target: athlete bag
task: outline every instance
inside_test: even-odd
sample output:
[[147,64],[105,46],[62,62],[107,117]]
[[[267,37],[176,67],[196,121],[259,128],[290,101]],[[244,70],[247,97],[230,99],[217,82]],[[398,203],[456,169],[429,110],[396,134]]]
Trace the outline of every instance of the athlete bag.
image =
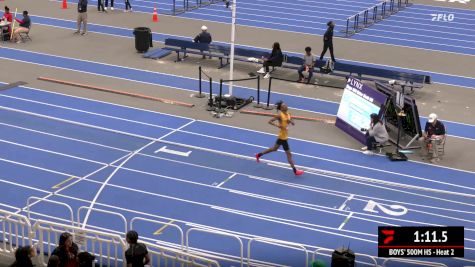
[[355,265],[355,255],[353,251],[348,248],[341,247],[341,248],[336,249],[332,254],[332,256],[331,267],[354,267]]

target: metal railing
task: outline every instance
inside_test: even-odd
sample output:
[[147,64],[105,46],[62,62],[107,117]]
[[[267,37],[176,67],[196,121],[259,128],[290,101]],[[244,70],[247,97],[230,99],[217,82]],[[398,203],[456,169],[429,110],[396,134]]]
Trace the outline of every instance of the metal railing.
[[[36,232],[38,241],[37,246],[39,250],[39,255],[46,255],[49,257],[57,246],[60,235],[65,232],[71,233],[74,241],[79,247],[81,251],[87,251],[96,256],[97,263],[101,266],[113,266],[117,267],[121,266],[125,266],[124,262],[124,253],[126,245],[123,239],[120,235],[101,232],[96,230],[84,229],[79,227],[62,224],[49,221],[37,220],[33,226],[32,231]],[[39,257],[39,264],[43,266],[47,265],[44,261],[44,257]]]
[[140,217],[135,217],[131,219],[130,224],[130,229],[133,230],[135,229],[134,224],[135,226],[135,222],[139,221],[148,222],[160,225],[162,225],[163,229],[166,227],[166,228],[170,227],[178,231],[178,234],[180,242],[180,247],[183,251],[184,247],[184,233],[181,227],[175,224],[173,224],[173,220],[171,219],[167,222],[158,221]]
[[150,256],[150,266],[161,266],[165,267],[170,266],[179,266],[186,267],[190,266],[203,267],[220,267],[220,264],[215,260],[214,260],[199,256],[176,249],[163,247],[149,242],[141,242],[146,245]]
[[[371,265],[375,264],[374,265],[374,267],[379,267],[378,263],[377,262],[376,257],[369,255],[365,254],[355,253],[355,257],[358,258],[367,258],[371,260]],[[335,250],[323,248],[319,248],[315,250],[312,257],[312,261],[314,261],[317,259],[317,255],[319,254],[322,255],[326,255],[321,252],[329,252],[331,258],[331,253],[335,252],[333,251]]]
[[186,252],[190,251],[189,243],[190,239],[189,237],[191,232],[198,232],[207,233],[220,236],[229,237],[234,239],[238,241],[240,249],[240,259],[239,257],[241,267],[244,267],[244,250],[243,243],[240,237],[236,235],[228,233],[218,231],[211,229],[189,228],[186,232]]
[[86,226],[87,225],[82,225],[86,222],[81,222],[81,212],[82,210],[86,210],[89,212],[93,211],[105,214],[112,215],[116,216],[116,217],[120,218],[123,223],[124,227],[124,233],[127,233],[128,229],[128,226],[126,218],[120,213],[106,210],[95,208],[84,206],[82,206],[78,208],[77,213],[77,224],[78,226],[82,226],[84,229]]
[[[67,204],[62,202],[50,200],[48,199],[32,196],[27,199],[26,212],[27,210],[27,216],[29,220],[32,220],[31,215],[31,211],[30,211],[32,206],[37,204],[41,202],[45,202],[53,204],[64,207],[69,211],[69,217],[71,225],[72,227],[74,224],[74,213],[72,208]],[[37,200],[33,203],[30,203],[33,201],[31,200]]]
[[32,231],[31,230],[31,224],[27,217],[23,215],[21,215],[0,209],[0,228],[1,232],[0,234],[1,238],[0,249],[0,253],[5,254],[13,254],[15,250],[19,247],[23,246],[32,245],[31,238]]
[[[27,216],[0,209],[0,253],[13,256],[16,249],[23,246],[35,244],[39,252],[38,262],[40,266],[46,266],[44,255],[50,257],[53,251],[57,247],[60,235],[65,232],[71,233],[74,241],[79,247],[81,251],[87,251],[96,256],[97,265],[104,266],[125,267],[125,251],[127,247],[125,240],[125,234],[113,234],[78,226],[45,220],[37,219],[33,225]],[[221,261],[239,262],[241,267],[244,267],[244,253],[243,242],[239,236],[218,229],[190,227],[186,232],[185,238],[183,238],[183,230],[177,225],[167,222],[158,221],[139,217],[131,219],[130,228],[134,229],[135,222],[140,221],[155,223],[176,229],[180,236],[181,247],[169,247],[156,243],[140,241],[147,246],[151,259],[151,266],[212,267],[219,267]],[[239,257],[235,256],[217,257],[211,252],[204,253],[198,249],[191,251],[190,246],[190,236],[191,232],[200,232],[234,239],[238,241],[239,247]],[[271,266],[270,263],[260,261],[251,257],[252,242],[260,242],[295,250],[303,251],[305,255],[305,267],[309,264],[309,254],[306,246],[296,243],[262,237],[250,238],[247,244],[247,266]],[[377,260],[383,261],[381,267],[390,267],[393,262],[395,267],[402,263],[416,266],[447,267],[444,263],[404,259],[406,258],[378,258],[370,255],[355,253],[356,258],[365,258],[370,259],[362,264],[378,266]],[[334,249],[320,248],[313,252],[312,260],[316,259],[318,255],[325,255],[333,253]],[[127,220],[120,214],[125,223],[125,231],[127,231]],[[104,213],[118,215],[119,213],[105,211]],[[103,212],[104,210],[94,209],[93,210]],[[183,249],[183,242],[187,244]],[[80,207],[81,210],[89,207]]]
[[305,246],[302,245],[302,244],[290,242],[279,240],[268,238],[260,237],[256,237],[258,238],[252,238],[248,241],[247,250],[247,266],[249,267],[253,266],[251,264],[252,259],[251,256],[251,246],[254,241],[269,244],[275,246],[285,247],[291,249],[295,249],[303,251],[305,254],[305,261],[304,259],[305,265],[303,266],[309,266],[308,261],[308,251]]

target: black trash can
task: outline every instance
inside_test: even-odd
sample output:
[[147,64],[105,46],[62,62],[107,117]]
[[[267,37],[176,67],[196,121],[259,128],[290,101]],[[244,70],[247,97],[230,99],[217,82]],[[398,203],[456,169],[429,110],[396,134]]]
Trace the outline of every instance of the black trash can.
[[148,51],[149,48],[153,46],[151,29],[146,27],[138,27],[134,29],[135,41],[135,46],[136,50],[140,53],[144,53]]

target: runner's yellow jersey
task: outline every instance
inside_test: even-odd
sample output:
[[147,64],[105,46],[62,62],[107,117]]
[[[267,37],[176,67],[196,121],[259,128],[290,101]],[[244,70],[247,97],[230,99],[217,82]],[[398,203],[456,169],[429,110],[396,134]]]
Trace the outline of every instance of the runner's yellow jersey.
[[287,140],[288,138],[288,130],[287,128],[289,123],[291,119],[290,113],[286,113],[280,112],[280,118],[279,120],[281,128],[279,133],[278,138],[282,140]]

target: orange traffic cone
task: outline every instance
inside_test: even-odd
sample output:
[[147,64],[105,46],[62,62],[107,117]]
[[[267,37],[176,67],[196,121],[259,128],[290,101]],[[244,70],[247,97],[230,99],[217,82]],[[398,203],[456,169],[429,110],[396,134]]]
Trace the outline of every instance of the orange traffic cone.
[[159,21],[158,16],[157,9],[158,8],[154,7],[153,16],[152,18],[153,22],[157,22]]
[[62,3],[62,9],[67,9],[68,8],[67,5],[67,0],[63,0]]

